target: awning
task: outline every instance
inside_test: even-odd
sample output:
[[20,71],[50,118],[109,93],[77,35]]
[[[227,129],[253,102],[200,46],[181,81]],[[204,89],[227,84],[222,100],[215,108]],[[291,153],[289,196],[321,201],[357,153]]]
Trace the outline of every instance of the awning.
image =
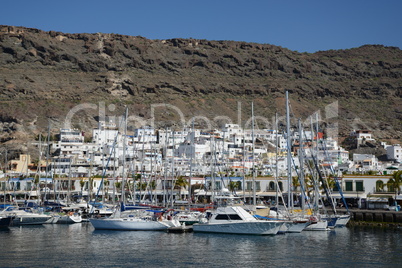
[[371,203],[388,203],[388,198],[368,198],[367,201]]

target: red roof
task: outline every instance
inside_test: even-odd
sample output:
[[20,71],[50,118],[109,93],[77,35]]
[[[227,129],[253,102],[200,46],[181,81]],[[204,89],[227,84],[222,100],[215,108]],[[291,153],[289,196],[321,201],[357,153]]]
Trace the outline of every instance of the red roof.
[[324,135],[323,132],[319,132],[316,134],[319,134],[314,136],[314,140],[316,140],[318,135],[318,139],[323,139]]

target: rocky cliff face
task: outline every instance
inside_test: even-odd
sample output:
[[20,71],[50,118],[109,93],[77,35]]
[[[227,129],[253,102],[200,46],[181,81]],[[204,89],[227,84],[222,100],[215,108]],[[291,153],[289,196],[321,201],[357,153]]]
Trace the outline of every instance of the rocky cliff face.
[[[274,45],[227,41],[215,41],[188,39],[154,40],[138,37],[113,34],[72,34],[9,26],[0,26],[0,128],[2,141],[27,139],[41,132],[45,133],[49,120],[54,130],[62,126],[69,111],[78,105],[93,105],[81,110],[73,118],[73,126],[88,130],[95,126],[100,107],[105,107],[106,115],[121,115],[126,105],[136,124],[149,123],[152,116],[159,125],[172,125],[180,118],[179,109],[187,119],[194,116],[202,116],[218,124],[230,119],[235,123],[239,123],[240,113],[243,122],[250,117],[250,103],[254,100],[255,114],[262,118],[272,118],[276,112],[284,114],[284,91],[290,91],[292,111],[296,117],[307,118],[312,112],[320,109],[324,111],[327,105],[338,100],[340,135],[346,135],[354,128],[366,128],[374,131],[374,136],[383,139],[400,139],[402,127],[401,99],[402,93],[402,52],[399,48],[370,45],[344,50],[323,51],[311,54],[294,52]],[[160,105],[152,115],[152,104],[166,104],[163,110]]]

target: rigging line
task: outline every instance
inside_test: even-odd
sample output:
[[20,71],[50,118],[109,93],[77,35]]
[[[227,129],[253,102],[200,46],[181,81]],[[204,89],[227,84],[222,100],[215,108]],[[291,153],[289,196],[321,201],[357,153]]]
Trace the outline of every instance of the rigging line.
[[[328,183],[324,179],[322,175],[318,165],[318,161],[314,155],[312,150],[310,146],[309,148],[310,152],[313,162],[314,165],[317,172],[318,177],[321,182],[325,192],[327,199],[333,203],[332,197],[328,188],[329,188]],[[336,212],[334,207],[332,207],[334,211],[335,212]],[[318,137],[317,139],[317,144],[318,142]],[[318,130],[317,128],[317,132],[318,134]],[[304,134],[305,136],[305,133]]]
[[[345,199],[344,198],[341,187],[339,185],[337,177],[334,176],[334,181],[339,191],[345,206],[346,209],[349,213],[349,210]],[[325,188],[327,196],[329,194],[331,197],[331,199],[327,198],[331,201],[333,211],[336,213],[336,208],[330,191],[328,182],[326,180],[324,184],[326,183],[328,187],[326,188]],[[327,159],[328,157],[325,147],[326,149],[326,140],[324,139],[322,139],[323,148],[324,154],[325,152]],[[318,118],[317,121],[317,147],[318,147],[318,130],[319,132],[318,125]],[[330,166],[331,170],[334,174],[333,168],[331,163]],[[316,112],[316,119],[318,115]],[[317,152],[318,152],[318,148],[317,148]],[[328,194],[327,192],[328,190]]]
[[[133,144],[132,149],[132,155],[131,166],[131,171],[133,179],[133,186],[131,194],[133,200],[134,205],[136,202],[136,186],[137,172],[138,170],[136,164],[136,159],[138,158],[138,154],[139,146],[138,142],[135,142],[134,137],[134,135],[132,139]],[[137,147],[138,145],[138,149]]]
[[[333,173],[334,177],[334,181],[341,196],[343,202],[348,213],[349,213],[349,211],[347,203],[344,197],[343,192],[340,185],[339,186],[338,177],[336,173],[335,175],[335,171],[332,164],[330,164],[330,168],[332,173]],[[326,140],[323,140],[323,146],[324,152],[327,158],[329,158],[328,152],[327,149]]]
[[[313,184],[314,188],[317,187],[319,187],[317,183],[317,178],[315,178],[314,173],[315,173],[311,164],[312,163],[308,163],[307,166],[310,172],[310,174],[312,177]],[[311,155],[313,155],[313,152],[311,147],[308,147],[309,150]],[[307,141],[307,136],[305,132],[303,132],[304,136],[304,137]],[[326,214],[327,212],[327,211],[324,205],[323,207]],[[311,132],[311,136],[312,138],[313,131]],[[322,199],[320,198],[321,203],[323,203]]]
[[[306,194],[305,195],[305,190],[303,184],[300,180],[300,175],[297,168],[296,167],[295,162],[293,156],[292,159],[292,163],[294,167],[294,169],[296,172],[298,178],[300,182],[300,184],[301,190],[303,194],[302,194],[304,198],[302,199],[307,200],[308,200]],[[311,210],[310,204],[308,202],[308,206]],[[301,166],[300,168],[302,168]]]

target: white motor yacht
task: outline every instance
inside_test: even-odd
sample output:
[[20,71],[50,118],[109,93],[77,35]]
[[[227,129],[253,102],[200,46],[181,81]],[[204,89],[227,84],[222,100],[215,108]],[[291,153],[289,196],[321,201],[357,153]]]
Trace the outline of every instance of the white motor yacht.
[[210,214],[209,219],[204,219],[204,221],[200,223],[195,223],[193,226],[193,231],[196,232],[222,233],[237,234],[266,235],[273,235],[277,234],[279,230],[284,223],[284,221],[278,220],[259,220],[254,217],[243,208],[238,206],[234,206],[230,207],[219,207]]
[[0,216],[9,216],[14,217],[13,221],[12,221],[11,225],[15,226],[18,225],[37,225],[41,224],[50,223],[52,220],[52,216],[48,215],[38,212],[34,212],[29,208],[28,208],[24,210],[20,209],[17,207],[13,206],[9,206],[2,211],[0,212]]

